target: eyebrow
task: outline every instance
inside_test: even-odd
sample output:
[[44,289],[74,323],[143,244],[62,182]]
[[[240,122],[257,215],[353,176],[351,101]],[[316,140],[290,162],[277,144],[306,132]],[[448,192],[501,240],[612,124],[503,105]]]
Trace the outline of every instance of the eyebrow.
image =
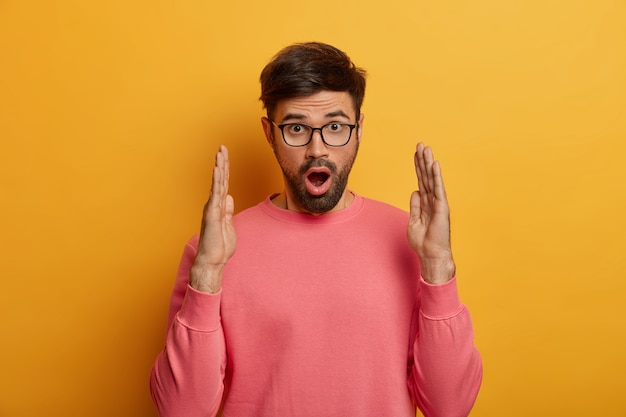
[[[293,120],[303,120],[307,118],[304,114],[296,113],[287,113],[283,118],[281,122],[282,124],[286,121]],[[345,118],[350,120],[350,118],[346,113],[341,110],[337,110],[328,113],[323,116],[327,119],[330,118],[341,117]]]

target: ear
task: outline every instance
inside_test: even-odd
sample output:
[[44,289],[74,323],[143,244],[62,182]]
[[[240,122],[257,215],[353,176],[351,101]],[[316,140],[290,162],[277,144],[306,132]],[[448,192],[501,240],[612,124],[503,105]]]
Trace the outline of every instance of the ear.
[[262,117],[261,120],[262,125],[265,136],[267,141],[272,147],[274,146],[273,125],[267,117]]
[[359,120],[357,124],[357,142],[359,142],[361,141],[362,131],[363,130],[364,114],[362,113],[361,112]]

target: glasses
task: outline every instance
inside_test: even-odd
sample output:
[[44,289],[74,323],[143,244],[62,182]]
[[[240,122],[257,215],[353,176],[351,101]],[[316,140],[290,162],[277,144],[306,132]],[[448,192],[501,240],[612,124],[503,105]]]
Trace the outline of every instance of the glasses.
[[270,120],[272,124],[280,129],[282,134],[283,139],[286,144],[293,147],[300,147],[308,145],[311,141],[313,137],[313,133],[318,129],[322,140],[325,145],[333,147],[338,147],[345,146],[350,140],[353,129],[356,127],[356,124],[352,124],[333,122],[327,124],[321,127],[317,128],[301,123],[290,123],[278,125],[274,121]]

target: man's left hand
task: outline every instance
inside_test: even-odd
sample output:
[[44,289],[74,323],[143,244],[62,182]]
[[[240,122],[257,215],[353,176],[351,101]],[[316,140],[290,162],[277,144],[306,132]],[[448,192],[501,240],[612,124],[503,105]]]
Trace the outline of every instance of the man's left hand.
[[450,213],[439,162],[434,160],[432,150],[421,142],[417,145],[414,159],[419,191],[414,191],[411,196],[409,224],[407,230],[407,236],[410,245],[420,258],[422,276],[426,282],[433,284],[442,284],[453,278],[455,274],[455,265],[452,256],[450,238]]

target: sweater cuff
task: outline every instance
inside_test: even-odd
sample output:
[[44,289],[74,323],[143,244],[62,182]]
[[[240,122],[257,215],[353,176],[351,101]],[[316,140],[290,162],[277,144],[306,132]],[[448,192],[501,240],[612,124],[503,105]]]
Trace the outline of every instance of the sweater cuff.
[[457,288],[456,277],[443,284],[435,285],[427,283],[423,278],[420,278],[421,302],[421,311],[424,316],[433,319],[445,319],[450,318],[458,314],[464,307],[460,301]]
[[221,324],[220,310],[221,300],[221,290],[214,294],[211,294],[198,291],[188,285],[184,300],[177,316],[178,321],[184,326],[194,330],[211,332],[217,330]]

